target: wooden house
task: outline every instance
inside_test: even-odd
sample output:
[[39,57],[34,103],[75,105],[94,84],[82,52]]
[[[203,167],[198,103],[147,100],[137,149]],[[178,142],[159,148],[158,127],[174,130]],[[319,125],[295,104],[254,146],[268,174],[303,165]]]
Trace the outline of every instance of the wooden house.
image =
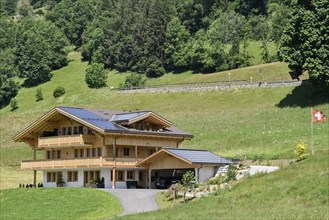
[[[194,170],[196,175],[196,182],[202,182],[213,176],[216,168],[221,165],[230,163],[230,161],[204,150],[191,150],[178,148],[182,141],[192,139],[192,135],[173,126],[171,122],[151,111],[122,112],[118,111],[98,110],[70,107],[55,107],[16,135],[13,139],[28,144],[33,151],[33,160],[21,161],[21,169],[28,170],[34,170],[34,185],[37,171],[43,171],[43,187],[55,187],[58,179],[61,175],[67,187],[81,187],[88,186],[95,180],[104,178],[105,188],[126,188],[131,182],[135,182],[137,187],[151,188],[154,179],[176,170]],[[42,151],[42,159],[37,159],[37,151]]]

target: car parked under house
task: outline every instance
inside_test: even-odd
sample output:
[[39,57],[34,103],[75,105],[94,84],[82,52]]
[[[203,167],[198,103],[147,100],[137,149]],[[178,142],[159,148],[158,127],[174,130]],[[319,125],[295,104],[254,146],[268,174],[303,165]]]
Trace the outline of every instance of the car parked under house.
[[[28,170],[34,170],[34,185],[36,181],[36,171],[43,171],[43,187],[55,187],[59,177],[62,177],[67,187],[86,187],[97,180],[103,179],[105,188],[125,188],[130,187],[153,188],[155,179],[160,177],[165,171],[184,170],[195,170],[196,182],[202,182],[212,177],[219,166],[231,163],[232,162],[205,150],[179,149],[181,141],[193,139],[193,135],[174,127],[170,121],[151,111],[145,111],[127,112],[107,110],[96,110],[81,108],[60,106],[53,108],[15,136],[13,140],[27,143],[33,151],[33,160],[21,161],[21,169]],[[42,151],[42,159],[37,159],[37,151]]]

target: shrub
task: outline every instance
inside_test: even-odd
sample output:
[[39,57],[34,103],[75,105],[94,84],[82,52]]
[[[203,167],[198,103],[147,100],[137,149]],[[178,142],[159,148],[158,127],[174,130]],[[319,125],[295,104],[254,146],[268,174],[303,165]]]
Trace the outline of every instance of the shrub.
[[43,95],[41,87],[40,89],[39,87],[36,91],[35,98],[36,96],[36,102],[43,100]]
[[215,177],[214,177],[208,180],[208,184],[213,185],[221,185],[221,184],[226,182],[227,180],[228,179],[224,176],[220,176],[222,175]]
[[146,80],[142,75],[134,73],[132,73],[126,77],[125,80],[124,84],[120,84],[120,86],[118,86],[122,89],[123,88],[128,88],[137,87],[139,88],[144,86],[146,81]]
[[306,159],[304,158],[306,158],[307,148],[306,144],[302,143],[300,143],[295,146],[295,150],[294,152],[298,162],[299,161]]
[[107,76],[107,72],[105,69],[103,64],[98,63],[94,63],[86,69],[85,81],[90,88],[99,88],[104,87],[106,86]]
[[53,97],[56,98],[61,96],[65,94],[65,90],[62,86],[58,86],[58,87],[54,89],[53,93]]
[[227,175],[227,181],[234,180],[236,179],[237,173],[237,168],[234,166],[236,165],[230,164],[228,168]]
[[11,111],[13,111],[17,109],[18,109],[18,103],[16,99],[14,98],[13,98],[10,103],[11,109]]
[[147,77],[151,78],[155,78],[160,77],[163,75],[164,75],[165,71],[163,67],[161,62],[158,60],[150,64],[146,70],[146,73]]

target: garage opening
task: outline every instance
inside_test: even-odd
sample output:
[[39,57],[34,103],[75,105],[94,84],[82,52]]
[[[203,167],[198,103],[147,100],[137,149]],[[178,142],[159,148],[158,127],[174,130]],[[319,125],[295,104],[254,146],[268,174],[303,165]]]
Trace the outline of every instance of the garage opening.
[[167,189],[173,184],[179,182],[181,182],[181,180],[183,176],[187,171],[192,171],[194,174],[194,169],[162,169],[160,170],[153,170],[152,173],[152,188],[161,189]]

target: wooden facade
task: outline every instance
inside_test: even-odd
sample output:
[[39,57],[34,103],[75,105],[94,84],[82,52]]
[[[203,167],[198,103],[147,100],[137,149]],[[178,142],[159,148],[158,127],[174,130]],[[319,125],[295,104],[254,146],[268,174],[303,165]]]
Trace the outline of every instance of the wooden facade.
[[[53,178],[49,178],[56,172],[67,172],[67,181],[77,178],[85,186],[85,181],[90,179],[89,172],[93,171],[105,178],[107,182],[111,182],[112,187],[116,187],[118,181],[134,179],[139,182],[140,186],[146,186],[147,178],[150,182],[151,177],[146,167],[137,166],[137,163],[164,148],[177,148],[182,141],[186,139],[191,139],[193,135],[170,132],[160,132],[168,130],[163,126],[172,126],[169,122],[154,113],[140,114],[136,117],[115,126],[125,127],[130,128],[120,132],[104,130],[87,121],[59,108],[54,108],[14,137],[14,141],[20,141],[24,142],[30,146],[34,152],[33,160],[21,161],[21,169],[26,170],[40,170],[44,171],[44,182],[51,181],[48,185],[51,186]],[[159,162],[156,168],[161,169],[162,163],[172,164],[172,168],[178,167],[191,168],[190,164],[182,163],[178,164],[169,157],[163,159],[167,162]],[[136,123],[150,125],[149,128],[161,129],[157,132],[145,130],[138,132]],[[37,160],[36,155],[36,151],[43,151],[41,160]],[[138,173],[133,175],[133,171]],[[72,182],[71,186],[76,186]]]

